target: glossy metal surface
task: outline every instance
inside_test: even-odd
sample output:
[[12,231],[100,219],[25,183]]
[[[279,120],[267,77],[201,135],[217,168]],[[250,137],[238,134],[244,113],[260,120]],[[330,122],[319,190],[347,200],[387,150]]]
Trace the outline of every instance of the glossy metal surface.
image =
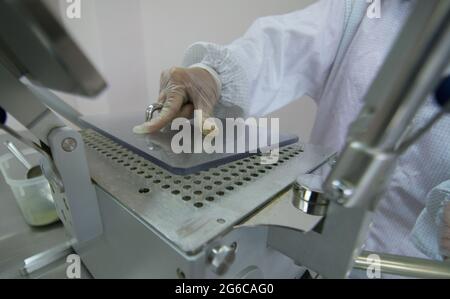
[[[365,270],[369,269],[373,269],[378,266],[383,274],[400,275],[400,276],[417,278],[432,279],[450,279],[450,262],[444,263],[435,261],[409,257],[399,256],[369,252],[363,252],[360,257],[357,258],[355,262],[355,269]],[[375,260],[374,256],[378,258],[374,265]]]
[[145,121],[148,122],[152,120],[155,112],[160,111],[162,110],[163,106],[162,104],[152,104],[154,105],[150,105],[146,110],[145,117]]

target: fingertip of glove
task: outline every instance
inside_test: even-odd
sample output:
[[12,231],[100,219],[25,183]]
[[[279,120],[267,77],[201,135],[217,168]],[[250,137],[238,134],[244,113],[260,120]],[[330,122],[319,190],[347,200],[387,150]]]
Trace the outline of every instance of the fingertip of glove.
[[214,121],[210,119],[206,119],[203,124],[202,127],[202,133],[204,136],[208,136],[208,135],[212,136],[216,136],[219,134],[219,130],[217,125]]
[[151,127],[147,124],[140,124],[142,125],[135,126],[132,131],[133,131],[134,134],[142,135],[143,134],[147,134],[151,133]]

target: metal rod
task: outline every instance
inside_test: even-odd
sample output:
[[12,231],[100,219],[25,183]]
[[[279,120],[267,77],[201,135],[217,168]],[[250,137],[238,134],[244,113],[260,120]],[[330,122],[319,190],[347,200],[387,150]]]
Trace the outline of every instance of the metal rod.
[[52,159],[46,151],[40,146],[36,143],[29,139],[23,136],[10,127],[6,125],[0,124],[0,130],[2,130],[22,143],[33,149],[43,156],[45,158],[51,161]]
[[[381,194],[380,190],[384,189],[389,180],[398,157],[400,143],[417,113],[440,82],[450,59],[450,1],[428,0],[430,1],[418,1],[408,21],[368,93],[365,99],[366,103],[358,118],[351,126],[347,144],[340,156],[335,168],[328,177],[324,186],[324,191],[329,198],[347,207],[363,206],[373,210],[377,204]],[[400,150],[405,150],[404,145]]]
[[399,256],[369,252],[363,252],[355,261],[354,269],[366,270],[370,267],[374,267],[374,261],[370,257],[374,255],[380,257],[380,263],[379,265],[382,273],[407,277],[430,279],[450,279],[450,262],[441,262],[430,260],[409,257]]
[[7,148],[27,170],[29,170],[33,167],[32,166],[28,161],[23,153],[10,141],[7,141],[4,143]]
[[[416,9],[399,39],[397,45],[388,57],[378,79],[372,86],[366,100],[368,104],[365,108],[366,115],[370,115],[365,134],[359,135],[365,144],[383,150],[393,150],[414,116],[430,94],[438,85],[447,66],[450,55],[450,1],[429,0],[431,1],[419,1]],[[412,21],[423,26],[411,25]],[[399,69],[397,62],[403,63]]]

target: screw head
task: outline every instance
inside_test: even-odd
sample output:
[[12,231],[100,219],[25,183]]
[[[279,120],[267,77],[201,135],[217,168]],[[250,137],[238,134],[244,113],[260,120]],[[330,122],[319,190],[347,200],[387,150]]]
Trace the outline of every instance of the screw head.
[[74,152],[77,147],[77,141],[73,138],[65,138],[62,142],[62,149],[66,152]]
[[332,186],[335,192],[336,192],[337,200],[339,204],[343,204],[353,195],[354,191],[354,189],[348,184],[344,182],[339,180],[336,180],[332,182]]
[[209,254],[209,260],[211,264],[213,272],[219,275],[223,275],[227,271],[229,267],[234,261],[237,247],[237,243],[234,243],[230,246],[225,246],[227,245],[217,247],[212,249]]

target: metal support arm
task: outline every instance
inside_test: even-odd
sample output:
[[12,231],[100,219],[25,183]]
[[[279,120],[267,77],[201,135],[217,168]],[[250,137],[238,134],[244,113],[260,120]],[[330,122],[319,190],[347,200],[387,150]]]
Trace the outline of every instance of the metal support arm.
[[414,10],[367,96],[366,104],[357,120],[350,127],[349,141],[338,161],[336,167],[327,179],[324,188],[329,198],[348,207],[361,206],[374,209],[390,176],[386,175],[395,167],[395,161],[401,153],[397,150],[402,146],[401,141],[418,111],[438,85],[447,66],[450,58],[450,1],[429,0],[431,1],[418,1]]

